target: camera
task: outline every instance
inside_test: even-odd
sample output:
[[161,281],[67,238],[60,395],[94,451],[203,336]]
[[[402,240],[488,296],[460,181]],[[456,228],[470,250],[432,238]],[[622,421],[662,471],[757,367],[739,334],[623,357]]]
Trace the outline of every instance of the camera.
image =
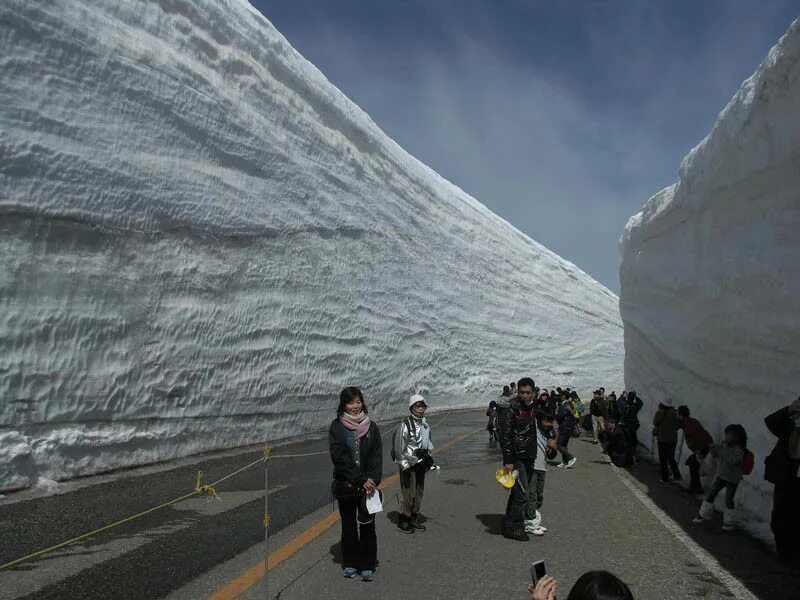
[[427,471],[432,468],[434,464],[434,460],[432,455],[429,450],[420,448],[420,449],[415,450],[414,454],[419,460],[419,464],[423,465]]

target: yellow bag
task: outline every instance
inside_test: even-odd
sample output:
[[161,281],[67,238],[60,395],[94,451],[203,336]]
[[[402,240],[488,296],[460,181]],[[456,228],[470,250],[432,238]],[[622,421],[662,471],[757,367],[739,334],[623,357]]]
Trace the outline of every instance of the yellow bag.
[[504,488],[509,489],[513,488],[516,482],[516,477],[515,472],[510,471],[504,467],[496,469],[495,478]]

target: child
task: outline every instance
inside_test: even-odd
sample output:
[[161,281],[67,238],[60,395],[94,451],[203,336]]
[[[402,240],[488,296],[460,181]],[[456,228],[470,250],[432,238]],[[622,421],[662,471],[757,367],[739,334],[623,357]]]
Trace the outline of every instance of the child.
[[719,446],[712,447],[711,452],[718,460],[718,470],[709,492],[702,504],[698,515],[692,522],[697,523],[702,523],[713,518],[713,503],[719,492],[725,489],[725,510],[723,514],[723,531],[733,531],[735,520],[735,506],[734,499],[739,483],[743,477],[742,467],[745,456],[747,444],[747,435],[743,427],[737,424],[732,424],[725,427],[725,441]]
[[547,460],[553,460],[557,454],[556,436],[553,427],[553,414],[544,412],[537,415],[537,443],[538,449],[534,463],[534,469],[528,492],[528,504],[525,523],[525,532],[538,536],[543,536],[548,530],[541,525],[542,516],[539,510],[543,503],[544,488],[545,484]]

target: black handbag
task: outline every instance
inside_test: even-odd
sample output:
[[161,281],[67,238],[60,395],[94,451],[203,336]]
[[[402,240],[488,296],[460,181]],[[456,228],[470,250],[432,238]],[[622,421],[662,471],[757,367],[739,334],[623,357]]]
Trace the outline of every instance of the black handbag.
[[340,480],[334,480],[332,483],[332,492],[334,497],[338,500],[352,500],[358,497],[360,490],[361,489],[348,481]]

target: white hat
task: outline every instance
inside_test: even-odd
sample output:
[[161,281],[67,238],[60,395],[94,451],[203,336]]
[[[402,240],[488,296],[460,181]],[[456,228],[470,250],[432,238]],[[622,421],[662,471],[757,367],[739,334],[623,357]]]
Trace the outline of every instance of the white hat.
[[425,398],[420,394],[415,394],[410,397],[409,402],[409,408],[410,408],[415,404],[418,402],[421,402],[427,406],[427,404]]

